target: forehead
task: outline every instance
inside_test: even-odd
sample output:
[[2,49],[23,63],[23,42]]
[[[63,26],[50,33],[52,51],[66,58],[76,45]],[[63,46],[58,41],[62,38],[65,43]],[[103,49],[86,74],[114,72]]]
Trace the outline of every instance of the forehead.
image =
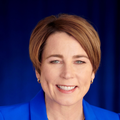
[[82,54],[87,55],[83,48],[81,46],[79,42],[73,37],[64,32],[56,32],[52,34],[48,37],[46,44],[46,46],[45,46],[43,54],[66,54],[73,55]]

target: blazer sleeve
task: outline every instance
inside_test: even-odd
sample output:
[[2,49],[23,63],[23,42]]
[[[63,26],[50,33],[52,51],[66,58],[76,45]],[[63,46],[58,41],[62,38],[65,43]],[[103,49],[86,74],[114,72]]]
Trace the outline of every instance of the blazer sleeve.
[[19,104],[8,106],[0,106],[0,120],[30,120],[29,115],[29,104],[27,103],[23,104]]
[[0,111],[0,120],[4,120],[3,117],[2,113]]

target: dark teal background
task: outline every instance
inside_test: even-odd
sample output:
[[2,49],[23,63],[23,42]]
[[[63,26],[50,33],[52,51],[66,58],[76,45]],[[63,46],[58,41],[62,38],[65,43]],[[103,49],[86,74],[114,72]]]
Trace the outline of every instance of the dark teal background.
[[120,112],[120,4],[119,0],[0,0],[0,105],[9,105],[19,103],[26,102],[33,98],[39,90],[41,86],[37,82],[32,64],[29,58],[29,53],[28,48],[30,35],[33,29],[38,22],[40,20],[50,15],[56,15],[60,13],[76,14],[87,19],[95,28],[98,31],[101,41],[102,58],[100,67],[96,75],[94,82],[91,86],[89,93],[86,95],[85,99],[90,103],[97,106],[116,112]]

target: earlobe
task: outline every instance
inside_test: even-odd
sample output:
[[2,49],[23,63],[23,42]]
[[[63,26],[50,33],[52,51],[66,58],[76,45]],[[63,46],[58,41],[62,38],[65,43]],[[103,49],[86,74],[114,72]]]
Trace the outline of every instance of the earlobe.
[[93,72],[91,76],[91,80],[90,83],[92,84],[95,77],[95,73]]

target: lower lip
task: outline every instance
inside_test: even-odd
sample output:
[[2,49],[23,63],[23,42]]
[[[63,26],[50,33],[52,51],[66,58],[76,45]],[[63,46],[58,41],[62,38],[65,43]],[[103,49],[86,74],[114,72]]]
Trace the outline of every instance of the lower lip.
[[59,91],[63,93],[68,94],[73,93],[77,87],[73,88],[75,89],[69,90],[65,90],[61,89],[57,86],[56,86]]

